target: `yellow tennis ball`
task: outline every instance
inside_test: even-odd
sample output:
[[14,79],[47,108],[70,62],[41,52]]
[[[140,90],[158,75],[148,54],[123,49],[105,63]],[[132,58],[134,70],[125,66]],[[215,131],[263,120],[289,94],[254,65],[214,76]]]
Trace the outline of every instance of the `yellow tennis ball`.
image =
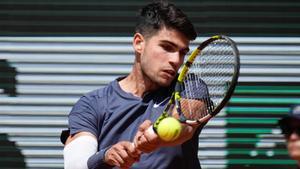
[[176,119],[172,117],[167,117],[160,122],[157,127],[157,133],[160,138],[165,141],[172,141],[176,139],[177,139],[181,132],[182,127],[181,126],[180,122]]

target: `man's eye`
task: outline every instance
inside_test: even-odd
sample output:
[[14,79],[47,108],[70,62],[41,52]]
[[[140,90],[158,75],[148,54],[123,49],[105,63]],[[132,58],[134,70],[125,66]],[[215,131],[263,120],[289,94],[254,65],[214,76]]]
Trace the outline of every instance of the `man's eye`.
[[162,45],[163,49],[166,51],[170,52],[174,52],[175,50],[172,46],[168,45]]

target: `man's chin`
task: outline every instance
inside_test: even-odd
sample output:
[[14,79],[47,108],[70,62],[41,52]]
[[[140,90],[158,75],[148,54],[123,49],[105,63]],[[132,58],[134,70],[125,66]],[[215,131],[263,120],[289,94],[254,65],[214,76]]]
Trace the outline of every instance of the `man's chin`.
[[173,80],[168,80],[164,79],[164,80],[159,81],[158,85],[159,83],[159,86],[163,87],[167,87],[171,85],[172,81]]

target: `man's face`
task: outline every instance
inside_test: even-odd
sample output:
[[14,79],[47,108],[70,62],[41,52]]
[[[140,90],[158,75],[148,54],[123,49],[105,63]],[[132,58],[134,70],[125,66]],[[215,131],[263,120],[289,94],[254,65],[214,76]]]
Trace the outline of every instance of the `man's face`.
[[[297,124],[291,124],[291,130],[294,131],[290,133],[292,134],[286,135],[287,143],[287,147],[290,157],[298,161],[300,161],[300,137],[299,133],[300,127],[299,121]],[[297,131],[298,129],[298,133]]]
[[142,52],[140,54],[140,61],[142,73],[153,83],[159,86],[168,86],[172,81],[175,77],[177,72],[184,60],[184,56],[188,53],[189,49],[189,39],[187,38],[181,33],[173,29],[168,29],[164,28],[156,34],[146,39],[145,39]]

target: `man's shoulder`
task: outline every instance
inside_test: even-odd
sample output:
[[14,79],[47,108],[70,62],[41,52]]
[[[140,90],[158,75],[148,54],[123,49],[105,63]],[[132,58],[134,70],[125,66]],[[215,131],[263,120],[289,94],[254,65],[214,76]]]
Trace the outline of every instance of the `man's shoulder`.
[[110,97],[109,93],[110,87],[111,89],[113,85],[113,81],[108,84],[100,88],[93,90],[82,95],[73,107],[71,112],[82,112],[80,111],[89,112],[90,110],[90,114],[102,114],[103,111],[107,105],[108,99]]
[[91,98],[89,99],[96,98],[102,98],[107,96],[109,92],[110,91],[112,90],[116,87],[114,87],[116,82],[114,81],[111,82],[105,86],[95,89],[85,94],[84,93],[84,97]]

